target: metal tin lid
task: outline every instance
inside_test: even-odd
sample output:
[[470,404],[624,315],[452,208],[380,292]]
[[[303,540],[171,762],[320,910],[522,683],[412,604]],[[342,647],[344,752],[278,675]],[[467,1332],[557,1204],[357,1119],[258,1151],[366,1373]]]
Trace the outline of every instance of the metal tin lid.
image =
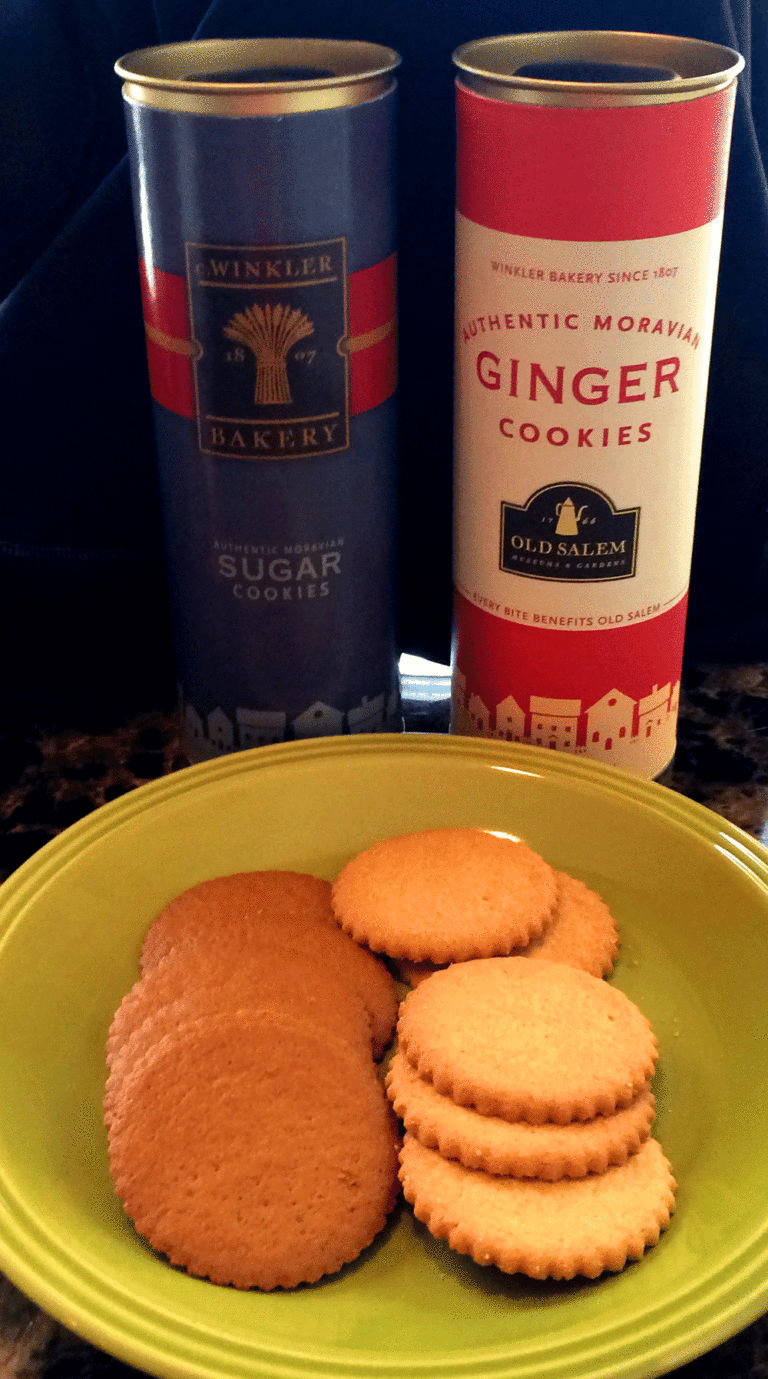
[[392,49],[368,42],[314,39],[211,39],[152,47],[120,57],[114,69],[123,80],[124,97],[153,107],[187,113],[226,116],[273,115],[355,105],[376,98],[392,88],[401,57]]
[[462,83],[472,91],[498,100],[568,107],[612,107],[628,105],[662,104],[692,99],[728,87],[744,66],[744,58],[732,49],[693,39],[637,32],[597,31],[565,31],[483,38],[461,46],[452,55]]

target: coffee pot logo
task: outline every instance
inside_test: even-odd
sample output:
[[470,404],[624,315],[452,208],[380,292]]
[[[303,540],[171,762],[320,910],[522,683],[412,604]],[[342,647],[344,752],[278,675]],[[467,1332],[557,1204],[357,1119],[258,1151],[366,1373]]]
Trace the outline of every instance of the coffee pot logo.
[[573,536],[578,535],[580,522],[587,511],[587,505],[583,504],[577,509],[569,495],[564,501],[556,505],[555,512],[558,520],[555,529],[556,535]]
[[264,306],[254,303],[243,311],[236,313],[224,327],[224,336],[243,345],[254,354],[256,363],[254,401],[256,405],[290,404],[292,400],[287,371],[287,355],[298,342],[314,333],[314,325],[301,310],[279,303],[273,306],[268,303]]
[[500,517],[499,568],[503,571],[536,580],[594,583],[632,578],[636,570],[640,507],[619,508],[606,493],[592,485],[571,480],[564,483],[547,484],[538,489],[522,505],[502,501]]

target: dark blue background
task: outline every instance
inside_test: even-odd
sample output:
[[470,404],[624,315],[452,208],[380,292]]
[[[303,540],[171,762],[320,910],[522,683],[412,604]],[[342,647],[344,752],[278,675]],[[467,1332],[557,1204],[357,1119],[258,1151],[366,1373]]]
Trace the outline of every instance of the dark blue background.
[[290,0],[279,6],[259,0],[156,0],[4,0],[0,13],[0,441],[3,465],[0,530],[5,699],[45,703],[107,701],[119,712],[173,696],[159,510],[120,85],[111,68],[117,57],[135,48],[198,36],[304,36],[358,38],[385,43],[401,52],[399,206],[401,369],[401,564],[400,639],[403,648],[445,660],[449,652],[450,594],[454,141],[452,50],[460,43],[493,33],[574,28],[615,28],[673,33],[716,41],[740,50],[747,60],[736,109],[702,471],[687,647],[689,657],[745,659],[768,656],[768,185],[768,27],[765,0],[428,0],[385,0],[364,9],[357,0]]

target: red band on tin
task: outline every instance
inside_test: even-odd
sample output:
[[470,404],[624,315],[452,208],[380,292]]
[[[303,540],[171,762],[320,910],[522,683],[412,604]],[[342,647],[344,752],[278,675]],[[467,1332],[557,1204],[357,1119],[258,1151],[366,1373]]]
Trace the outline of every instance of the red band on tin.
[[165,408],[190,419],[196,415],[191,362],[193,351],[188,320],[185,278],[158,269],[139,259],[150,385],[153,398]]
[[397,385],[397,256],[393,254],[380,263],[350,274],[349,283],[350,414],[355,415],[373,408],[392,395]]
[[612,734],[604,725],[615,723],[615,734],[648,735],[664,728],[666,716],[677,711],[688,595],[662,614],[638,623],[587,631],[539,627],[495,616],[456,593],[456,641],[454,656],[465,708],[486,735],[550,744],[553,727],[559,732],[558,748],[565,746],[562,724],[569,719],[575,747],[587,747],[594,756],[594,732],[601,732],[603,749],[611,752]]
[[577,241],[604,241],[641,239],[683,232],[711,222],[721,212],[724,200],[729,140],[726,135],[733,111],[736,86],[689,101],[616,108],[564,108],[493,100],[470,91],[457,82],[457,114],[460,127],[457,166],[457,208],[462,215],[485,228],[534,238]]

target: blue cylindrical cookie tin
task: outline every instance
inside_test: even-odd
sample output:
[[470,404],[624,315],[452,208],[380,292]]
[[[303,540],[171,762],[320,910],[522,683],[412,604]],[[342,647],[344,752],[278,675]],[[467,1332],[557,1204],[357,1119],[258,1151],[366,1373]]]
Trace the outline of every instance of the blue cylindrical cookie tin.
[[291,738],[401,727],[394,618],[396,567],[395,494],[397,357],[394,186],[397,53],[377,45],[343,41],[257,39],[186,42],[131,53],[115,64],[123,85],[180,698],[191,759]]

